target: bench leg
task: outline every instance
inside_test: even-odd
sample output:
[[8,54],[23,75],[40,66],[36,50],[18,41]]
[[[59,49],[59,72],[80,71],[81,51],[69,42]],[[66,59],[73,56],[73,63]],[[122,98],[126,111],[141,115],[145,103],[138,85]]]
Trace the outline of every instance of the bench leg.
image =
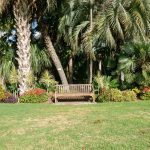
[[55,99],[55,103],[59,102],[58,101],[56,96]]
[[93,102],[94,104],[95,102],[95,95],[92,96]]

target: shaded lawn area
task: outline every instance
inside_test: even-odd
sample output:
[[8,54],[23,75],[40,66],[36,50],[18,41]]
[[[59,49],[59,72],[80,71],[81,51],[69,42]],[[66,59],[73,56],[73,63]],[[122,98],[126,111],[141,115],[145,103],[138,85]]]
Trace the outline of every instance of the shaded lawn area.
[[150,150],[150,101],[146,101],[144,102],[122,103],[110,103],[93,105],[71,106],[63,106],[44,104],[17,104],[13,105],[5,104],[0,104],[0,150],[101,150]]

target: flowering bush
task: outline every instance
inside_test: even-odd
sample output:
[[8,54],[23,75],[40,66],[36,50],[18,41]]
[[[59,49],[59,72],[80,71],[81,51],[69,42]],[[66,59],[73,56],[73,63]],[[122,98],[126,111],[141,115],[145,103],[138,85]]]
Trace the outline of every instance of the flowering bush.
[[34,88],[36,89],[32,89],[24,93],[23,95],[38,95],[36,96],[43,94],[47,93],[46,92],[46,90],[39,88]]
[[21,95],[19,99],[20,103],[42,103],[48,101],[49,96],[48,95],[46,91],[46,90],[38,88],[34,89],[32,89],[26,92],[22,95]]
[[150,87],[145,87],[142,92],[142,93],[140,97],[141,100],[150,100]]
[[146,87],[143,89],[143,93],[150,92],[150,87]]

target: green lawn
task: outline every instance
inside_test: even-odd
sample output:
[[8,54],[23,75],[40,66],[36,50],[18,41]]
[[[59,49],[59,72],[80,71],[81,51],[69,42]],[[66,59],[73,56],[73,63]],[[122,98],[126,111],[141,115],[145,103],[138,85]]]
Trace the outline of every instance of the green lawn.
[[0,150],[150,150],[150,101],[146,101],[144,102],[122,103],[110,103],[93,105],[71,106],[63,106],[44,104],[16,104],[14,105],[0,104]]

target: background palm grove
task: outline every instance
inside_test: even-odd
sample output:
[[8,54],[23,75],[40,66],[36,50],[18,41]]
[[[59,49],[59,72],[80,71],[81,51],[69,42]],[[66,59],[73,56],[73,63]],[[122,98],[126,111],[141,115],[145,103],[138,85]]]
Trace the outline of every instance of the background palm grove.
[[[131,100],[138,98],[145,99],[149,96],[150,74],[150,0],[60,0],[0,0],[0,64],[1,100],[7,102],[13,102],[16,100],[10,93],[18,93],[23,97],[19,99],[21,102],[44,102],[47,96],[46,91],[54,91],[55,84],[60,83],[64,84],[73,83],[93,83],[95,88],[98,89],[98,100],[103,101],[120,101],[125,100],[124,97],[132,97]],[[36,95],[42,95],[38,101]],[[116,94],[113,98],[111,93]]]

